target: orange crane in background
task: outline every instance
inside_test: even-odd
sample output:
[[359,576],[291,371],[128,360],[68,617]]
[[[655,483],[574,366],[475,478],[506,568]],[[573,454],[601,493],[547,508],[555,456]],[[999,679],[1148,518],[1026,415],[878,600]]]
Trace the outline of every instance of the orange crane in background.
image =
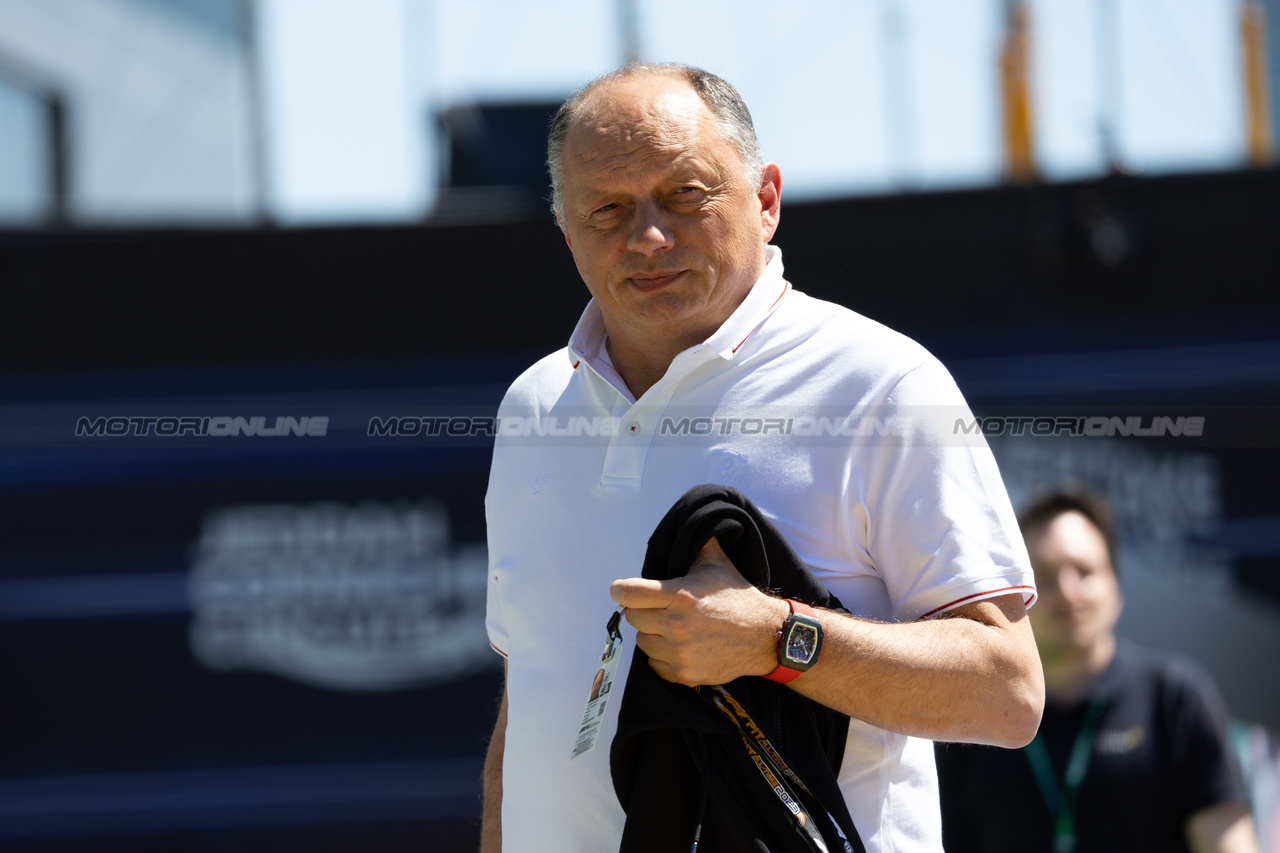
[[1268,167],[1274,162],[1274,147],[1268,82],[1269,68],[1267,44],[1267,32],[1265,14],[1258,0],[1242,0],[1240,27],[1244,78],[1246,153],[1249,164],[1254,167]]
[[1030,67],[1030,33],[1029,14],[1025,0],[1006,0],[1006,31],[1000,57],[1001,72],[1002,140],[1003,169],[1005,180],[1011,182],[1025,182],[1037,180],[1035,160]]

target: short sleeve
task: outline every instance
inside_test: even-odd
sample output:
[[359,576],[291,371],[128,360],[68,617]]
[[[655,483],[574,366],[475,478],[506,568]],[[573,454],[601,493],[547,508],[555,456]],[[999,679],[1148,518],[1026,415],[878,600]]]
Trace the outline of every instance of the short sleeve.
[[490,570],[487,587],[486,628],[490,644],[494,649],[505,658],[507,655],[508,637],[501,619],[501,607],[494,572]]
[[506,658],[510,647],[508,630],[503,620],[501,594],[501,571],[496,564],[500,550],[494,547],[494,538],[498,528],[494,522],[491,498],[495,475],[494,471],[498,468],[501,451],[499,443],[495,444],[493,467],[490,472],[489,494],[486,494],[485,504],[488,545],[488,563],[486,589],[486,629],[490,645],[497,652]]
[[1037,595],[1030,563],[998,466],[983,436],[965,430],[973,418],[952,378],[940,362],[930,356],[895,382],[881,408],[894,421],[896,440],[876,447],[864,484],[869,520],[868,550],[886,586],[897,619],[905,622],[937,615],[962,604],[1017,592],[1029,606]]

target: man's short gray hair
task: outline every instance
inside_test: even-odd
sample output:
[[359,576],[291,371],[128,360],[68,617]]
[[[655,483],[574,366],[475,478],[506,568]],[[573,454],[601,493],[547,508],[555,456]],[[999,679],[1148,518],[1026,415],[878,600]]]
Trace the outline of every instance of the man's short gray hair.
[[748,108],[735,88],[723,78],[702,69],[677,63],[627,65],[593,80],[573,94],[559,109],[552,120],[548,137],[547,164],[552,186],[552,210],[562,222],[564,214],[562,190],[564,172],[562,159],[564,143],[569,129],[587,97],[601,85],[639,74],[660,74],[684,80],[698,95],[711,112],[719,128],[740,156],[748,186],[755,189],[760,183],[763,158]]

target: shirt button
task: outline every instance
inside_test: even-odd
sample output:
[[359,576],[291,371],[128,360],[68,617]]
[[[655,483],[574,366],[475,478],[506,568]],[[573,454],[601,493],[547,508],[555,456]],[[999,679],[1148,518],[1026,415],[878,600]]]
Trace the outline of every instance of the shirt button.
[[641,431],[641,424],[637,421],[632,421],[627,426],[627,433],[633,435],[638,435]]

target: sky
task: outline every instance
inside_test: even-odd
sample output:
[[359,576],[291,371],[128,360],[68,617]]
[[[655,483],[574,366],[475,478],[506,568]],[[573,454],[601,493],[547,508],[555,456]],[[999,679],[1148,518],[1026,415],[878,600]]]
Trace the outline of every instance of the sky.
[[[479,100],[556,100],[624,60],[620,0],[259,0],[258,25],[270,181],[268,199],[280,222],[417,220],[432,207],[437,153],[430,116],[449,107]],[[752,112],[766,157],[781,165],[785,198],[802,199],[981,186],[997,182],[1000,174],[998,70],[1005,0],[635,0],[642,60],[686,62],[713,70],[737,86]],[[1107,164],[1101,127],[1112,126],[1121,163],[1127,171],[1149,174],[1234,168],[1243,163],[1244,126],[1237,16],[1239,0],[1030,0],[1034,121],[1038,161],[1046,180],[1066,180],[1100,174]]]

